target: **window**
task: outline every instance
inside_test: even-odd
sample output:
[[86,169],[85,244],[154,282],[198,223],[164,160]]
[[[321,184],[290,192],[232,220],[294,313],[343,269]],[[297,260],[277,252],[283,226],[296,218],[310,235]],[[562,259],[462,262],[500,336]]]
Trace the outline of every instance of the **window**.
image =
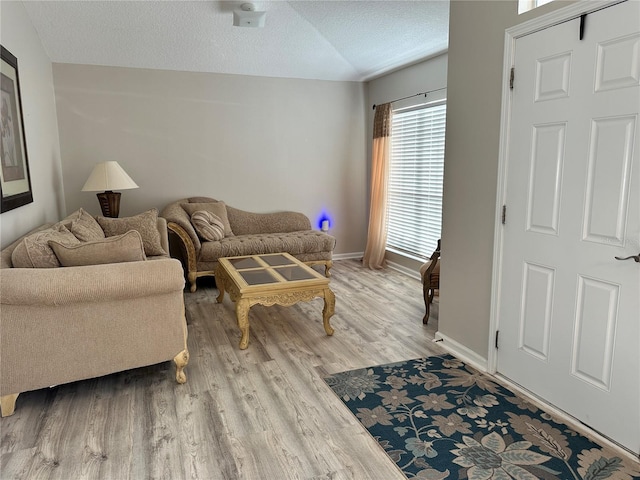
[[518,14],[521,14],[527,12],[545,4],[549,3],[554,0],[518,0]]
[[388,201],[388,217],[387,250],[420,259],[428,258],[435,249],[441,234],[445,131],[446,115],[446,101],[433,104],[394,111],[392,122]]

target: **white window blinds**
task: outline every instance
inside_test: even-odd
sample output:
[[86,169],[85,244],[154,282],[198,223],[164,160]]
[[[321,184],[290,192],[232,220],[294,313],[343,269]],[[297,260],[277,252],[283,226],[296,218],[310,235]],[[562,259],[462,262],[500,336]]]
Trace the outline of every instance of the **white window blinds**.
[[390,169],[389,173],[387,249],[399,253],[418,258],[428,258],[435,249],[441,234],[445,131],[446,117],[446,102],[393,112],[392,125]]

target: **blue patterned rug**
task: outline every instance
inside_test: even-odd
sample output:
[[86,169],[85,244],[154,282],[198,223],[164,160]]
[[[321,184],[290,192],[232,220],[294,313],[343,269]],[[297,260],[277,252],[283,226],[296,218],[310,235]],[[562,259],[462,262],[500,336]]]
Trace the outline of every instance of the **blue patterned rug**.
[[451,356],[445,355],[425,358],[338,373],[325,378],[326,382],[378,442],[407,478],[425,480],[458,479],[487,480],[531,480],[540,479],[569,480],[640,479],[640,464],[605,448],[578,433],[526,400],[494,382],[491,378],[477,371]]

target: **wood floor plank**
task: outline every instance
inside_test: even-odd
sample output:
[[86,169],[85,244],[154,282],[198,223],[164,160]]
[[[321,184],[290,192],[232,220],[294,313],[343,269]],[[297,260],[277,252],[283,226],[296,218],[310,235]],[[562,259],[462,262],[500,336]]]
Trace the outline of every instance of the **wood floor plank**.
[[327,337],[322,324],[322,299],[316,299],[291,306],[254,306],[249,313],[251,332],[248,350],[238,350],[240,336],[235,317],[235,306],[227,296],[221,304],[216,303],[217,292],[213,279],[199,279],[196,293],[185,292],[191,360],[186,369],[187,383],[181,386],[173,381],[174,365],[170,362],[19,395],[14,415],[0,420],[0,479],[121,480],[156,479],[251,480],[278,479],[321,480],[400,480],[405,477],[323,380],[324,375],[441,352],[432,340],[437,327],[437,300],[428,326],[422,325],[423,306],[421,282],[397,272],[366,270],[355,260],[335,261],[330,285],[336,296],[336,311],[331,321],[336,333]]
[[346,478],[362,480],[406,480],[404,476],[393,462],[388,458],[379,445],[360,425],[355,425],[332,432],[330,445],[340,460],[343,471],[349,472]]

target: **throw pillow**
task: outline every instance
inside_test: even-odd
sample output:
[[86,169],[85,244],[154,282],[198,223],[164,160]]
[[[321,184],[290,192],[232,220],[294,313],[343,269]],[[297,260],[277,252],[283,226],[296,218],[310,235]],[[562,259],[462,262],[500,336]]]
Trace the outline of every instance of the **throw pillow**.
[[224,223],[218,216],[206,210],[195,211],[191,216],[191,222],[199,235],[203,240],[214,241],[218,241],[225,237]]
[[60,264],[55,254],[48,243],[51,239],[67,245],[79,244],[81,242],[63,225],[59,225],[53,228],[44,230],[28,236],[20,243],[12,253],[12,263],[15,268],[52,268],[59,267]]
[[181,205],[190,217],[197,211],[207,211],[219,217],[223,224],[226,237],[234,236],[230,226],[227,214],[226,206],[224,202],[215,202],[211,203],[182,203]]
[[142,238],[139,232],[135,230],[130,230],[124,234],[110,237],[99,240],[86,242],[75,245],[67,245],[50,239],[49,244],[60,263],[64,267],[94,265],[126,262],[141,261],[146,260]]
[[111,218],[98,216],[97,220],[104,232],[106,237],[124,234],[130,230],[135,230],[139,232],[142,238],[146,256],[167,255],[161,244],[160,234],[157,227],[157,220],[158,212],[155,208],[135,216],[119,218]]
[[80,218],[80,217],[82,213],[82,209],[79,209],[70,214],[59,222],[57,223],[63,225],[68,229],[70,229],[72,222]]
[[105,234],[99,224],[94,217],[81,208],[79,212],[78,218],[71,223],[70,230],[78,239],[83,242],[100,240],[105,238]]

